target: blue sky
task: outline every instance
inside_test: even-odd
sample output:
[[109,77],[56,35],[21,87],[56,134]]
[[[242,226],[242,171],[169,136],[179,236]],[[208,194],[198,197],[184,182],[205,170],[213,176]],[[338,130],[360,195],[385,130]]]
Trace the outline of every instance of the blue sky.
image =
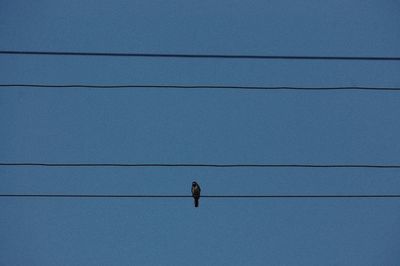
[[[400,92],[340,91],[249,91],[215,90],[112,89],[108,90],[66,89],[0,88],[0,161],[122,163],[400,163]],[[400,260],[400,201],[396,199],[299,199],[201,199],[200,208],[194,209],[192,199],[31,199],[1,198],[0,203],[0,265],[345,265],[398,265]],[[40,50],[63,51],[234,54],[364,56],[400,56],[400,3],[396,1],[311,1],[303,3],[280,1],[2,1],[0,5],[0,50]],[[0,83],[81,84],[199,84],[330,87],[339,86],[400,87],[400,62],[248,60],[25,56],[0,55]],[[62,168],[0,167],[0,193],[26,193],[189,194],[192,180],[198,180],[204,194],[400,194],[399,170],[389,169],[316,169],[102,168]]]

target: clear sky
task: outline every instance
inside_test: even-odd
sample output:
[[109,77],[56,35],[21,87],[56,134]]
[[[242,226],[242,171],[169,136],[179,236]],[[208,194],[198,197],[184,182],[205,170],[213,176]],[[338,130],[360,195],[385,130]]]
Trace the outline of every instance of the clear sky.
[[[82,89],[65,89],[0,88],[0,162],[107,163],[309,163],[383,164],[400,163],[400,92],[336,91],[274,91],[123,89],[98,90]],[[0,198],[0,265],[346,265],[400,265],[400,199],[201,199],[200,208],[194,209],[192,199],[52,199]],[[0,4],[0,50],[40,50],[63,51],[234,54],[359,56],[400,56],[400,1],[394,1],[261,1],[104,1],[31,1],[3,0]],[[0,83],[77,84],[203,84],[328,87],[341,86],[400,87],[400,62],[248,60],[28,56],[0,55]],[[234,194],[400,194],[400,171],[391,169],[251,169],[171,168],[66,168],[0,167],[0,193],[23,193],[190,194],[190,184],[195,179],[201,184],[203,194],[213,195]]]

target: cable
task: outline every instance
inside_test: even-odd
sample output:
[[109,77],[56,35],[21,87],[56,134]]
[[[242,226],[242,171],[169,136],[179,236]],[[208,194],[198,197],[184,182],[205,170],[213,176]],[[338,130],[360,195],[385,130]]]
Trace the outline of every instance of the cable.
[[101,89],[114,89],[143,88],[152,89],[150,88],[159,89],[219,89],[242,90],[291,90],[314,91],[339,90],[358,90],[381,91],[400,91],[400,87],[374,87],[352,86],[328,87],[302,87],[280,86],[241,86],[219,85],[142,85],[138,84],[126,85],[96,85],[86,84],[88,85],[80,84],[65,84],[61,85],[51,84],[0,84],[0,87],[21,87],[44,88],[78,88]]
[[82,52],[52,51],[35,51],[1,50],[0,54],[17,55],[40,55],[63,56],[97,56],[120,57],[145,57],[168,58],[180,58],[225,59],[268,59],[291,60],[352,60],[375,61],[399,61],[400,57],[387,56],[297,56],[275,55],[244,55],[222,54],[191,54],[169,53],[141,53],[129,52],[125,53],[119,52]]
[[[335,195],[330,195],[205,195],[200,198],[213,198],[236,199],[262,199],[268,198],[272,199],[291,198],[299,199],[304,198],[311,198],[309,199],[317,198],[321,199],[338,198],[352,199],[381,198],[400,198],[400,194],[361,194]],[[143,195],[121,194],[55,194],[0,194],[0,197],[27,198],[190,198],[193,196],[187,195]]]
[[190,164],[192,163],[185,164],[179,163],[175,164],[165,163],[44,163],[22,162],[0,162],[0,166],[24,166],[47,167],[203,167],[226,168],[385,168],[396,169],[400,168],[400,165],[396,164],[389,165],[377,164]]

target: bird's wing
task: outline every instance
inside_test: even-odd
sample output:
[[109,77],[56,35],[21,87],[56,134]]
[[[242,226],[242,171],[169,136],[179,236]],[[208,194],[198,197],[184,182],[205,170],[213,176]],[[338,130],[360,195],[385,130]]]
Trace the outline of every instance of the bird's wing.
[[199,196],[200,194],[200,188],[197,184],[194,188],[193,186],[192,193],[194,195]]

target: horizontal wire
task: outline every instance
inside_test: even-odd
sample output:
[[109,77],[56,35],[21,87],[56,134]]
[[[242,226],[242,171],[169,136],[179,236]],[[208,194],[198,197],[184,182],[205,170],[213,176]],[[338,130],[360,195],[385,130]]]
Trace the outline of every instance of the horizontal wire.
[[52,167],[202,167],[225,168],[377,168],[400,169],[400,164],[331,164],[195,164],[190,163],[186,164],[154,163],[44,163],[22,162],[0,162],[0,166],[17,166]]
[[[370,198],[400,198],[400,194],[370,194],[351,194],[347,195],[205,195],[200,198],[213,198],[236,199],[248,199],[277,198],[275,199],[284,198],[299,198],[297,199],[306,198],[323,198],[327,199],[332,198],[348,198],[346,199],[357,198],[361,199]],[[140,195],[122,194],[118,195],[104,194],[0,194],[0,197],[25,198],[193,198],[189,195]]]
[[353,86],[325,87],[303,87],[281,86],[241,86],[219,85],[142,85],[138,84],[116,85],[75,84],[16,84],[0,84],[0,87],[21,87],[44,88],[78,88],[101,89],[132,89],[136,88],[159,89],[219,89],[242,90],[296,90],[313,91],[336,90],[357,90],[380,91],[400,91],[400,87],[375,87]]
[[17,55],[40,55],[63,56],[97,56],[120,57],[145,57],[168,58],[181,58],[226,59],[267,59],[290,60],[352,60],[375,61],[399,61],[400,57],[392,56],[297,56],[275,55],[251,55],[217,54],[198,54],[164,53],[141,53],[129,52],[125,53],[119,52],[78,52],[56,51],[33,51],[11,50],[1,50],[0,54]]

